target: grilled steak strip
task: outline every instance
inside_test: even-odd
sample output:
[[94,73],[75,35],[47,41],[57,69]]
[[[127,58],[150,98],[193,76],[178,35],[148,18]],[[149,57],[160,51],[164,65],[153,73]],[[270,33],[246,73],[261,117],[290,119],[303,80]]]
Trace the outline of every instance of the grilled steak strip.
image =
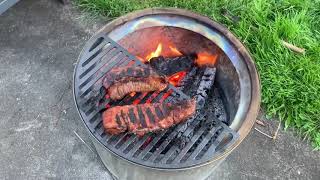
[[167,83],[163,79],[155,77],[138,78],[134,78],[128,77],[128,78],[122,81],[118,82],[116,82],[108,88],[108,95],[109,93],[111,99],[116,100],[122,99],[124,96],[132,92],[143,92],[158,91],[156,90],[162,91],[167,87]]
[[174,103],[164,103],[142,104],[134,105],[116,106],[111,108],[104,111],[102,115],[103,121],[103,125],[107,133],[112,134],[118,134],[126,131],[137,134],[141,136],[148,132],[153,132],[162,129],[166,129],[170,127],[179,123],[183,122],[194,114],[196,107],[196,101],[193,99],[189,100],[184,100]]
[[132,92],[144,92],[157,91],[157,90],[161,91],[165,89],[168,85],[167,81],[165,77],[158,74],[153,70],[149,67],[131,66],[132,67],[127,66],[123,67],[114,68],[108,72],[105,76],[103,80],[103,85],[107,90],[109,95],[112,100],[117,100],[121,99],[126,95]]

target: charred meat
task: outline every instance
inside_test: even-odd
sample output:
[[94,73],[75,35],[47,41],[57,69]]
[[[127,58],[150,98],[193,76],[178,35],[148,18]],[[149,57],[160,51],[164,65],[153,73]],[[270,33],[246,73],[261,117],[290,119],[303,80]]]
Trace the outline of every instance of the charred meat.
[[141,136],[148,132],[152,132],[163,129],[166,129],[172,126],[183,122],[194,114],[196,109],[196,101],[193,99],[189,100],[184,100],[174,103],[164,103],[142,104],[134,105],[116,106],[111,108],[104,111],[102,115],[103,121],[103,125],[107,133],[114,134],[118,134],[126,131],[137,134]]
[[121,99],[126,95],[132,92],[140,92],[161,91],[165,89],[168,85],[167,81],[165,77],[160,75],[153,70],[149,67],[142,67],[138,66],[132,67],[125,66],[127,67],[122,67],[114,68],[106,75],[103,81],[103,86],[106,88],[109,95],[112,100],[117,100]]

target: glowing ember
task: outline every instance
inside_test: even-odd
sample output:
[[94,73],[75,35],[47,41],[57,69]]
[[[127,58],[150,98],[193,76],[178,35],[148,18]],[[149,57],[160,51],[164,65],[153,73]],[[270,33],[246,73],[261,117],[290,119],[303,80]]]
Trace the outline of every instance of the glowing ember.
[[171,89],[165,93],[160,100],[160,102],[164,102],[164,100],[166,100],[173,92],[173,90]]
[[133,65],[134,63],[135,65],[135,61],[133,60],[129,62],[128,65],[129,66]]
[[110,104],[106,104],[105,107],[107,109],[111,107],[111,105]]
[[177,49],[175,47],[169,46],[170,49],[173,54],[173,56],[182,56],[183,54]]
[[179,85],[180,81],[185,77],[186,73],[185,71],[180,71],[182,72],[178,72],[174,74],[167,79],[169,79],[169,83],[173,85],[174,86],[175,86]]
[[138,56],[135,57],[142,62],[144,62],[146,61],[142,58]]
[[139,97],[134,100],[132,104],[136,105],[140,103],[143,98],[149,93],[147,92],[143,92]]
[[131,92],[129,95],[132,97],[137,93],[135,92]]
[[214,55],[210,54],[206,52],[202,52],[197,54],[196,64],[200,66],[213,65],[215,64],[218,56],[216,54]]
[[159,92],[160,91],[156,91],[146,100],[145,104],[146,102],[147,104],[152,102],[152,100],[158,96]]
[[144,149],[146,148],[149,143],[154,139],[152,138],[154,137],[150,136],[149,137],[148,136],[146,140],[139,149],[143,150]]
[[146,60],[149,61],[150,61],[151,58],[160,56],[162,51],[162,45],[163,44],[159,43],[156,50],[153,52],[151,52],[147,57],[146,55]]

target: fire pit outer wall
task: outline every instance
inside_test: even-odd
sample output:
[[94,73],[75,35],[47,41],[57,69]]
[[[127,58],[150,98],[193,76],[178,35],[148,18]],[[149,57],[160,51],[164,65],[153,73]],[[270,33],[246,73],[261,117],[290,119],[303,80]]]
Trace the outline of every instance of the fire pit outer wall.
[[244,46],[228,29],[206,17],[198,15],[189,11],[178,9],[164,8],[158,9],[147,9],[131,13],[116,19],[105,26],[98,33],[104,32],[113,40],[121,44],[121,40],[129,34],[142,29],[156,27],[166,26],[179,28],[191,31],[199,34],[211,41],[221,49],[227,61],[220,60],[217,69],[217,75],[216,79],[219,87],[223,92],[225,99],[230,121],[229,127],[238,132],[240,137],[232,146],[222,150],[223,152],[208,162],[194,167],[174,169],[163,169],[146,167],[133,163],[121,158],[110,151],[102,144],[89,132],[92,141],[102,161],[109,171],[118,179],[146,180],[151,179],[156,180],[160,179],[177,180],[181,179],[185,180],[204,179],[208,177],[213,171],[215,167],[219,165],[232,150],[237,147],[248,134],[253,126],[259,110],[260,102],[260,84],[258,75],[252,58]]

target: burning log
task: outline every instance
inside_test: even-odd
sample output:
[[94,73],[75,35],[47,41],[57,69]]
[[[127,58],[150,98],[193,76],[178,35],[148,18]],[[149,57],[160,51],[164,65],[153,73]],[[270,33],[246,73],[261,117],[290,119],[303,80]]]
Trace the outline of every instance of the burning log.
[[194,80],[197,74],[198,69],[199,68],[195,66],[187,73],[186,77],[184,77],[180,83],[178,88],[179,90],[183,90],[185,86],[186,87],[189,85],[187,84],[191,82],[197,84],[199,83],[195,83],[195,80]]
[[208,92],[212,87],[213,86],[216,72],[216,68],[207,67],[205,70],[203,75],[198,89],[197,90],[196,94],[197,110],[203,109],[204,106],[207,98],[208,96]]
[[182,55],[184,56],[172,57],[165,57],[161,56],[157,57],[154,57],[150,59],[150,65],[158,72],[162,74],[167,75],[169,76],[181,71],[185,71],[190,69],[193,65],[196,58],[196,55]]
[[194,114],[195,110],[196,103],[194,99],[189,100],[185,100],[173,103],[164,103],[142,104],[134,105],[116,106],[111,108],[104,111],[102,116],[103,120],[103,125],[106,131],[111,134],[118,134],[126,131],[137,134],[141,136],[148,132],[153,132],[162,129],[166,129],[174,125],[185,121],[186,119]]
[[181,149],[190,141],[192,136],[193,136],[193,132],[195,132],[197,128],[193,128],[192,132],[186,132],[187,128],[191,125],[196,126],[200,126],[201,122],[194,122],[195,119],[199,119],[197,120],[203,119],[203,114],[201,111],[204,107],[207,99],[209,90],[211,89],[214,83],[215,76],[216,72],[216,68],[210,67],[206,67],[203,74],[197,90],[196,91],[195,95],[196,105],[196,113],[186,121],[183,125],[181,129],[179,129],[178,135],[175,140],[177,146]]

